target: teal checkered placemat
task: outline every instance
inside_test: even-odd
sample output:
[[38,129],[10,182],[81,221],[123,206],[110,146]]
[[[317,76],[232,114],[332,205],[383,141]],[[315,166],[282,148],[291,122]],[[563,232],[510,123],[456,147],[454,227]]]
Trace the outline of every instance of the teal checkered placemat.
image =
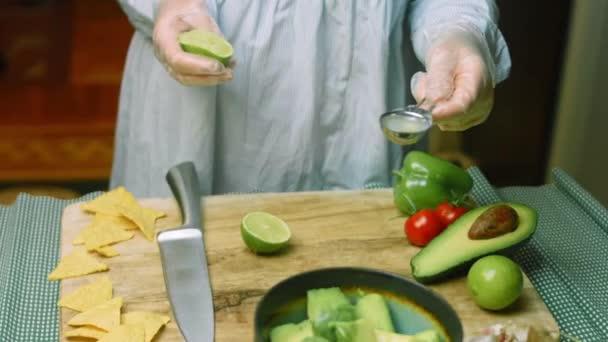
[[98,194],[90,194],[76,200],[60,200],[47,197],[20,194],[12,206],[0,206],[0,341],[28,341],[57,341],[59,333],[59,311],[56,305],[59,293],[59,281],[47,281],[47,276],[56,266],[59,260],[59,253],[62,211],[66,206],[81,200],[88,200]]
[[509,187],[496,190],[490,186],[481,172],[476,168],[471,168],[469,172],[475,180],[473,195],[479,203],[483,205],[502,200],[525,203],[538,211],[538,223],[537,230],[528,244],[516,252],[513,257],[526,273],[560,326],[562,332],[582,341],[608,341],[608,292],[605,287],[608,282],[608,211],[573,179],[560,169],[553,169],[553,183],[538,187]]

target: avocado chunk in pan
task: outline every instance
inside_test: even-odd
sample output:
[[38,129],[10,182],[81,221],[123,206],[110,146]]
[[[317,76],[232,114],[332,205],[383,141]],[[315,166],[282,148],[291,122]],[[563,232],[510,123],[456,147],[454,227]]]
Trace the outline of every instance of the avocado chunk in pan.
[[336,338],[336,342],[372,342],[376,340],[375,332],[373,324],[369,320],[363,319],[358,319],[358,320],[347,322],[332,322],[331,325],[334,329]]
[[313,337],[314,335],[313,331],[312,324],[308,319],[299,323],[292,323],[284,324],[280,326],[274,328],[271,332],[270,341],[275,342],[299,342],[308,337]]
[[[453,276],[467,270],[477,259],[490,254],[508,254],[528,241],[537,228],[537,214],[534,209],[523,204],[510,202],[503,202],[485,206],[479,207],[466,213],[454,222],[443,232],[417,253],[410,261],[413,278],[422,283],[429,283]],[[487,222],[488,218],[495,222]]]
[[395,332],[388,306],[387,305],[382,295],[375,293],[370,293],[360,298],[356,305],[356,310],[358,317],[366,319],[372,322],[374,328],[384,331],[391,332]]

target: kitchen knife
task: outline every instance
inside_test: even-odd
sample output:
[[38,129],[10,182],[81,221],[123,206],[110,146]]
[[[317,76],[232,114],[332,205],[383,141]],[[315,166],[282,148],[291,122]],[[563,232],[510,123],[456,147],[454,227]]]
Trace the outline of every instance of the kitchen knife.
[[190,342],[199,341],[212,342],[214,338],[214,308],[207,263],[202,225],[201,198],[198,179],[193,162],[184,162],[171,168],[166,175],[166,179],[175,197],[181,212],[183,224],[179,227],[162,231],[157,234],[166,290],[178,327],[186,341]]

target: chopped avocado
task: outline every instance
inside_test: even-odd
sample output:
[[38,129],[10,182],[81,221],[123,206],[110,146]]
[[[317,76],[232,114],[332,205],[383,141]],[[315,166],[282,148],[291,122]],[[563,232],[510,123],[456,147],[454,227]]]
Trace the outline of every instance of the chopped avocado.
[[304,338],[301,342],[328,342],[330,341],[322,337],[314,336],[312,337],[308,337]]
[[434,329],[430,329],[418,333],[413,336],[414,338],[414,342],[440,342],[440,337],[437,331],[433,330]]
[[336,322],[344,322],[353,321],[357,319],[356,310],[355,306],[348,304],[343,304],[331,311],[324,312],[318,316],[312,321],[313,325],[313,330],[315,335],[323,337],[331,341],[335,341],[335,337],[332,330],[331,323]]
[[270,342],[300,342],[304,339],[308,337],[313,337],[314,335],[311,322],[308,319],[297,324],[291,323],[281,325],[276,327],[272,329],[270,336]]
[[365,319],[357,319],[359,320],[348,322],[333,322],[329,324],[333,329],[337,342],[370,342],[376,340],[375,331],[373,325],[369,320]]
[[376,342],[440,342],[440,338],[438,333],[434,329],[430,329],[418,333],[414,335],[406,335],[388,332],[379,330],[375,330],[376,338]]
[[[475,260],[490,254],[507,254],[528,241],[537,227],[537,214],[534,209],[522,204],[509,202],[505,202],[476,208],[464,214],[454,222],[443,232],[435,238],[425,247],[420,250],[410,261],[413,278],[422,283],[429,283],[466,271]],[[508,205],[516,211],[518,219],[516,230],[491,238],[474,240],[468,237],[469,230],[478,217],[488,209],[498,205]]]
[[376,329],[375,331],[376,337],[376,342],[415,342],[415,340],[413,336],[409,335],[405,335],[394,333],[384,331]]
[[338,308],[344,305],[350,305],[350,301],[348,299],[342,292],[340,288],[336,287],[326,288],[314,289],[307,291],[307,313],[309,318],[313,320],[324,314],[326,314],[334,311]]
[[360,298],[356,305],[357,316],[361,318],[368,319],[373,325],[375,329],[377,329],[389,332],[394,332],[394,328],[392,322],[389,310],[383,297],[376,293],[371,293]]
[[307,306],[308,318],[312,321],[314,334],[332,341],[336,341],[330,326],[330,322],[353,321],[357,319],[355,306],[351,304],[349,300],[338,287],[333,288],[325,288],[310,290],[307,293]]
[[439,334],[433,330],[427,330],[414,335],[404,335],[396,333],[391,318],[389,308],[383,296],[377,293],[366,293],[359,290],[357,298],[352,300],[357,304],[352,304],[348,297],[338,287],[313,289],[307,292],[307,307],[308,319],[298,323],[287,323],[274,327],[270,333],[270,342],[440,342]]

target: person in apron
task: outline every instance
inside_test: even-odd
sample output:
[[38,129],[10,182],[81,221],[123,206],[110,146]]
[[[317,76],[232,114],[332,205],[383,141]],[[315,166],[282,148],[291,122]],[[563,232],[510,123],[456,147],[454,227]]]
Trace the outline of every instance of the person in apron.
[[[508,48],[497,26],[498,11],[493,0],[123,0],[118,1],[136,30],[129,48],[121,86],[113,165],[110,187],[124,186],[139,197],[170,195],[164,176],[170,167],[184,161],[193,161],[197,168],[203,194],[378,188],[393,186],[392,170],[399,169],[405,150],[385,139],[379,125],[379,116],[384,112],[424,99],[435,104],[433,111],[434,120],[442,130],[464,130],[485,121],[492,107],[494,87],[508,76],[511,64]],[[177,42],[177,34],[199,27],[220,33],[234,46],[234,63],[226,67],[217,61],[183,52]],[[425,149],[423,144],[411,148]]]

